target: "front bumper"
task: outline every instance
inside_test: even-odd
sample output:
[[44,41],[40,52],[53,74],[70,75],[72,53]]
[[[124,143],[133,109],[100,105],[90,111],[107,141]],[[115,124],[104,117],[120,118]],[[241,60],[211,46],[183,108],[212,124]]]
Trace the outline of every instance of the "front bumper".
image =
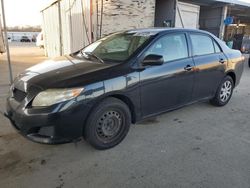
[[77,102],[70,105],[67,102],[54,105],[50,107],[42,108],[26,108],[24,107],[12,98],[7,99],[5,116],[9,119],[13,126],[24,136],[30,140],[40,143],[51,144],[57,144],[70,142],[79,138],[82,136],[84,123],[91,107],[81,102],[77,103]]

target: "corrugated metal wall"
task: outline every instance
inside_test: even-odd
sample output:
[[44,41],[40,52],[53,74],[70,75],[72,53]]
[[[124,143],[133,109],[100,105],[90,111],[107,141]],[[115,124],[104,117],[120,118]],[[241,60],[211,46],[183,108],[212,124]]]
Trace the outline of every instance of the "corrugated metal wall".
[[58,3],[56,3],[52,5],[47,9],[43,11],[43,30],[45,38],[45,52],[47,56],[52,57],[61,55],[61,48],[60,35],[59,16],[59,7]]
[[89,37],[87,25],[88,23],[88,19],[86,18],[91,17],[87,14],[89,13],[88,9],[89,3],[88,5],[88,0],[83,1],[81,0],[63,0],[60,2],[61,6],[62,30],[63,46],[63,53],[66,54],[74,52],[85,46],[89,44]]
[[62,1],[60,1],[61,13],[61,18],[62,30],[61,28],[62,34],[62,50],[63,54],[69,54],[71,51],[71,36],[70,29],[71,31],[70,12],[69,10],[70,6],[70,1],[66,0]]
[[89,44],[91,35],[88,28],[90,27],[90,0],[62,0],[56,2],[52,5],[46,9],[42,11],[43,15],[43,29],[45,40],[45,47],[47,56],[52,57],[59,56],[65,54],[69,54],[78,50]]
[[80,0],[67,0],[70,2],[70,6],[68,10],[70,12],[71,30],[70,28],[71,42],[71,51],[76,51],[88,44],[86,44],[84,39],[86,39],[85,30],[86,29],[82,26],[84,25],[82,1]]

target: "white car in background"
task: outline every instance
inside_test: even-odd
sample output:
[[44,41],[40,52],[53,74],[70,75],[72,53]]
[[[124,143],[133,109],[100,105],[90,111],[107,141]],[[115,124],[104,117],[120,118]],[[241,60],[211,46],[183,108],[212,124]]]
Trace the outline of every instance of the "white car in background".
[[44,33],[40,32],[37,37],[36,40],[36,46],[41,47],[39,48],[44,48],[44,39],[43,34]]

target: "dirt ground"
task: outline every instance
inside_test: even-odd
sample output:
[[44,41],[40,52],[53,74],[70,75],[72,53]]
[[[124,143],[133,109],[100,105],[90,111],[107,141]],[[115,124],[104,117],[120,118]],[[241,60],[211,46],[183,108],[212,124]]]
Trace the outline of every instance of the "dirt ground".
[[[13,42],[9,44],[11,45],[10,46],[11,62],[13,71],[13,76],[14,76],[19,72],[24,70],[29,67],[42,61],[47,59],[48,58],[43,55],[44,54],[43,49],[36,47],[34,43],[21,43]],[[0,54],[0,71],[1,69],[0,84],[1,86],[7,84],[9,84],[9,78],[6,54]]]
[[[240,85],[236,89],[230,103],[222,108],[216,108],[205,102],[192,105],[131,126],[129,134],[121,144],[111,150],[101,151],[95,150],[83,141],[61,145],[44,145],[31,142],[19,135],[12,127],[8,120],[0,114],[0,187],[51,188],[75,187],[171,187],[204,188],[208,187],[219,188],[250,188],[250,75],[250,70],[246,65]],[[42,54],[42,50],[30,45],[22,46],[12,43],[11,50],[14,70],[15,74],[36,63],[46,59]],[[4,59],[6,57],[0,55],[0,110],[4,111],[5,100],[8,90],[8,78],[7,65]]]

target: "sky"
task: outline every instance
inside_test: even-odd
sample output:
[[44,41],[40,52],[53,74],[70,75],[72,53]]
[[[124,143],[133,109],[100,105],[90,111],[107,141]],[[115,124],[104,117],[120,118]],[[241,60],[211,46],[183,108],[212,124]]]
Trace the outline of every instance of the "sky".
[[[42,8],[43,8],[49,5],[53,0],[4,0],[5,6],[5,10],[6,22],[7,26],[15,26],[34,25],[40,25],[42,21],[42,17],[40,12]],[[250,3],[250,0],[238,0],[245,2]]]
[[15,26],[34,25],[41,25],[42,19],[41,12],[40,14],[41,9],[50,4],[52,0],[4,0],[5,11],[6,23],[7,26]]

